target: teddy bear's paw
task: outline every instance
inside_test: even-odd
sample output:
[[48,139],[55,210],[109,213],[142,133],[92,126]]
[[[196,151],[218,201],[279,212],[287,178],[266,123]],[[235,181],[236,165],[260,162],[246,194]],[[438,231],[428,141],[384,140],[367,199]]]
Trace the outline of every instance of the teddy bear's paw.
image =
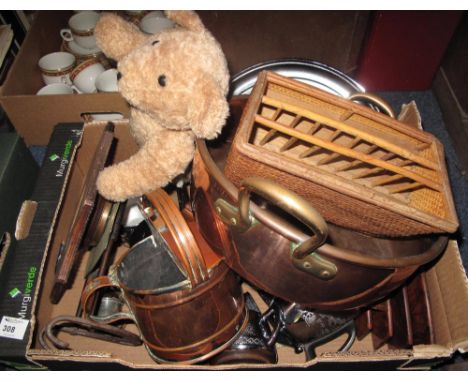
[[97,45],[107,57],[119,61],[137,47],[141,45],[147,40],[147,36],[142,32],[133,24],[125,20],[119,16],[113,13],[103,13],[98,22],[95,29],[95,36]]
[[114,166],[112,166],[101,171],[97,179],[96,185],[99,193],[102,196],[106,199],[116,202],[122,202],[134,195],[129,195],[129,190],[122,188],[121,178],[116,170]]

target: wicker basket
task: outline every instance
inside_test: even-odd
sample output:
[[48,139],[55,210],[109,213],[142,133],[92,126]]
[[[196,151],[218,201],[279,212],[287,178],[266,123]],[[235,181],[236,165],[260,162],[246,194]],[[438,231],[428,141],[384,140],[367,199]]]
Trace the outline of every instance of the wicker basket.
[[365,233],[380,236],[408,236],[456,231],[458,224],[445,165],[443,147],[435,137],[357,103],[335,96],[311,86],[286,78],[271,72],[261,72],[245,109],[225,167],[225,174],[237,187],[245,177],[258,176],[272,179],[309,200],[325,219],[333,223]]

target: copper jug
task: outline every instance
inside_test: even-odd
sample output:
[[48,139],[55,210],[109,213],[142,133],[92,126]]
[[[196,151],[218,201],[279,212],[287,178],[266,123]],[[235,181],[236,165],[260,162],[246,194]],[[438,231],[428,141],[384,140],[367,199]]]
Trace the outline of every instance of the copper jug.
[[137,324],[146,348],[153,359],[161,363],[196,363],[206,360],[222,351],[233,343],[248,322],[248,315],[244,300],[239,278],[206,243],[200,234],[190,214],[183,216],[171,198],[162,190],[157,190],[143,198],[140,205],[152,234],[133,246],[111,269],[108,275],[94,279],[86,287],[82,296],[82,303],[88,316],[89,297],[99,289],[107,287],[118,287],[129,311],[128,318]]

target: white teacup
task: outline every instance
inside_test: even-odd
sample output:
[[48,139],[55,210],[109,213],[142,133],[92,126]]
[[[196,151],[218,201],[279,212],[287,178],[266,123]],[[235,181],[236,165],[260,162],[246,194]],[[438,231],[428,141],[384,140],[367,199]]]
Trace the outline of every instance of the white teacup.
[[75,67],[70,75],[71,80],[78,90],[79,92],[86,93],[93,93],[97,91],[95,83],[98,76],[106,70],[101,63],[96,59],[92,58],[84,61]]
[[99,75],[96,80],[95,85],[98,92],[118,92],[118,84],[117,75],[118,71],[115,69],[108,69]]
[[74,55],[70,53],[66,52],[54,52],[44,56],[39,60],[38,65],[40,69],[44,83],[47,84],[58,83],[62,83],[71,84],[72,82],[70,78],[70,75],[75,65],[76,60]]
[[69,29],[62,29],[60,32],[61,37],[67,42],[74,41],[83,48],[91,49],[96,47],[96,40],[94,34],[94,30],[100,16],[100,14],[94,11],[85,11],[74,14],[68,21]]
[[151,13],[147,15],[140,21],[139,26],[140,30],[147,34],[153,34],[158,33],[163,30],[174,27],[175,23],[171,20],[165,17],[161,17],[156,14],[151,15]]
[[73,94],[74,92],[73,87],[66,84],[60,83],[55,83],[44,86],[35,94],[40,95],[60,95]]

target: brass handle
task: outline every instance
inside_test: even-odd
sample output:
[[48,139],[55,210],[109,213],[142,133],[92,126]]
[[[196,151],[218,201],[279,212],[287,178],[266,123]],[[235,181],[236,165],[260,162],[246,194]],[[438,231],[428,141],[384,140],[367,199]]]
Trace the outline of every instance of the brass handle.
[[392,118],[396,119],[395,114],[395,113],[392,107],[382,98],[374,94],[368,93],[354,93],[347,98],[352,101],[357,100],[364,100],[368,102],[372,103],[376,105],[385,113]]
[[241,222],[245,224],[250,221],[250,194],[253,192],[270,201],[277,206],[281,208],[299,220],[309,228],[315,234],[307,240],[299,244],[294,250],[292,257],[300,259],[313,251],[324,243],[328,234],[328,228],[326,222],[318,212],[304,199],[298,195],[282,187],[276,183],[266,179],[255,177],[251,177],[243,180],[239,192],[238,202],[239,204],[239,213]]
[[[302,197],[270,180],[257,177],[251,177],[243,180],[238,195],[238,209],[232,206],[222,199],[218,199],[215,203],[217,213],[225,223],[242,232],[246,231],[256,222],[250,211],[250,196],[252,192],[262,197],[299,220],[314,232],[312,236],[301,242],[292,245],[291,260],[296,267],[306,272],[311,273],[322,279],[332,279],[336,274],[337,270],[336,266],[313,252],[319,247],[324,244],[328,234],[328,226],[320,214]],[[271,228],[269,222],[263,221],[261,222]]]

